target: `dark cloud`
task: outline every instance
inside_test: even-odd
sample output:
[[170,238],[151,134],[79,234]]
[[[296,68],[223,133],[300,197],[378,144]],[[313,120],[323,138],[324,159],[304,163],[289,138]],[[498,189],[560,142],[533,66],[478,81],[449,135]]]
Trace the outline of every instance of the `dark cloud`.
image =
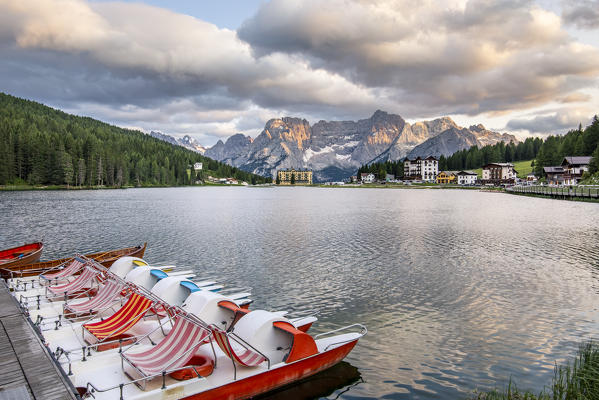
[[237,32],[167,10],[136,3],[90,3],[84,0],[62,0],[61,12],[56,12],[56,0],[36,0],[36,7],[24,7],[21,0],[0,1],[0,90],[81,114],[132,127],[175,134],[193,134],[208,144],[239,131],[256,134],[268,119],[283,115],[296,115],[314,121],[320,119],[353,119],[370,115],[377,107],[409,118],[456,114],[475,115],[484,112],[501,112],[542,105],[553,101],[568,102],[590,101],[577,91],[593,85],[599,73],[599,49],[578,43],[561,28],[559,16],[539,8],[530,1],[506,0],[470,0],[464,5],[459,1],[439,2],[415,0],[273,0],[262,5],[254,17],[246,21]]
[[505,1],[471,0],[462,8],[446,4],[446,9],[435,2],[417,2],[409,0],[391,0],[363,1],[331,0],[324,5],[316,0],[273,0],[262,7],[254,17],[246,21],[238,31],[238,36],[250,44],[258,56],[279,53],[301,54],[315,66],[336,72],[365,86],[386,88],[392,98],[410,111],[427,110],[434,113],[462,113],[471,114],[536,106],[591,84],[599,73],[599,51],[595,48],[578,44],[560,27],[559,17],[536,6],[530,1]]
[[583,29],[595,29],[599,28],[599,0],[569,0],[563,2],[563,9],[562,16],[565,22],[576,26]]
[[585,113],[581,113],[575,110],[567,110],[560,110],[554,113],[547,115],[539,115],[532,118],[513,119],[509,121],[506,127],[507,129],[547,135],[550,134],[562,134],[571,129],[576,129],[581,123],[584,127],[591,121],[591,117]]

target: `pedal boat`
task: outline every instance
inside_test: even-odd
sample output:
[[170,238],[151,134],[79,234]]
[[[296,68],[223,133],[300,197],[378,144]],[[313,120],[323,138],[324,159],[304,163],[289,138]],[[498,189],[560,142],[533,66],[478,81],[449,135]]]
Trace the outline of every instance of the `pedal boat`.
[[[367,332],[364,326],[357,324],[314,336],[306,333],[316,318],[311,316],[288,319],[285,312],[250,311],[234,299],[217,292],[205,290],[184,277],[169,275],[145,265],[132,268],[123,278],[100,266],[104,279],[112,279],[126,286],[129,294],[122,306],[120,301],[102,318],[95,316],[85,321],[56,323],[54,329],[40,330],[40,334],[57,361],[83,398],[92,397],[99,399],[172,399],[176,398],[219,399],[241,399],[255,396],[313,375],[336,364],[344,358]],[[101,352],[99,346],[110,344]],[[129,302],[136,303],[128,308]],[[128,335],[118,337],[122,332]]]

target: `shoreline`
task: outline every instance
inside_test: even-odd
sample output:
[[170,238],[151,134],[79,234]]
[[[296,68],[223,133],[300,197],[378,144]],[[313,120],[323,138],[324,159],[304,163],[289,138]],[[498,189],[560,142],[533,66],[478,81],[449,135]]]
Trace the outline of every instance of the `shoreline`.
[[264,185],[234,185],[215,183],[216,184],[209,183],[211,184],[195,185],[154,185],[132,186],[123,186],[119,187],[111,186],[84,186],[80,187],[76,186],[58,185],[0,185],[0,192],[5,191],[5,192],[22,191],[69,191],[92,190],[120,190],[133,189],[156,188],[170,188],[195,187],[259,187]]
[[109,186],[90,186],[82,187],[61,185],[61,186],[50,185],[46,186],[18,185],[0,185],[0,192],[39,191],[72,191],[95,190],[115,190],[159,188],[208,187],[253,187],[257,188],[262,187],[306,187],[328,189],[375,189],[398,190],[407,190],[411,189],[422,190],[459,190],[476,191],[490,193],[505,193],[518,196],[542,198],[546,199],[572,201],[591,203],[599,203],[599,199],[594,198],[553,196],[549,195],[532,193],[524,193],[507,190],[501,187],[486,187],[431,185],[424,184],[408,185],[399,185],[395,184],[387,185],[376,184],[354,185],[350,184],[346,185],[327,185],[323,184],[301,185],[278,185],[274,184],[252,185],[231,185],[214,183],[216,184],[190,185],[178,185],[174,186],[164,185],[111,187]]
[[354,185],[349,184],[347,185],[334,185],[314,184],[309,187],[328,188],[345,188],[368,189],[430,189],[434,190],[445,189],[470,190],[487,191],[504,191],[504,188],[488,188],[469,186],[460,186],[428,185],[424,184],[408,185],[399,185],[395,184],[387,185],[376,184]]

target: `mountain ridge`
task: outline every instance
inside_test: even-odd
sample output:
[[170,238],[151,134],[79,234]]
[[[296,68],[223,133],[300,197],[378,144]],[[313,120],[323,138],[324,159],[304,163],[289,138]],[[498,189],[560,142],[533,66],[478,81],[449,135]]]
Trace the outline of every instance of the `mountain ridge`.
[[221,139],[212,147],[207,149],[204,155],[250,172],[272,177],[278,169],[289,168],[308,168],[314,171],[315,181],[339,180],[349,177],[362,165],[370,163],[390,160],[395,161],[405,157],[450,155],[473,145],[480,146],[500,142],[518,142],[515,136],[488,130],[481,124],[472,125],[468,128],[460,127],[449,116],[410,124],[399,115],[377,110],[371,117],[354,121],[330,121],[320,120],[311,126],[307,120],[295,117],[273,118],[266,123],[262,132],[254,139],[239,133],[229,137],[224,143]]
[[199,153],[203,155],[207,149],[199,144],[196,139],[188,135],[181,138],[176,138],[170,135],[157,131],[152,131],[148,134],[153,137],[171,144],[181,146],[193,151]]

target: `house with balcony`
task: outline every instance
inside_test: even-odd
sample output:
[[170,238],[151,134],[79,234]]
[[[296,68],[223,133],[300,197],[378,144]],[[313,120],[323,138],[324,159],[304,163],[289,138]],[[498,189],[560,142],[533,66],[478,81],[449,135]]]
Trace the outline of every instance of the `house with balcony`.
[[589,170],[589,166],[592,156],[567,156],[563,160],[560,166],[548,166],[543,168],[543,172],[546,178],[548,184],[561,185],[577,185],[581,179],[583,174]]
[[545,175],[547,183],[551,185],[562,185],[564,182],[564,171],[563,167],[559,166],[548,166],[543,168],[543,174]]
[[460,185],[474,185],[476,184],[478,179],[478,175],[476,172],[472,171],[460,171],[456,174],[457,184]]
[[571,156],[569,157],[565,157],[561,165],[564,171],[564,176],[563,183],[566,185],[577,185],[581,179],[583,174],[589,170],[589,166],[592,156]]
[[517,172],[514,168],[514,165],[511,163],[490,163],[482,167],[482,179],[481,183],[484,184],[500,185],[505,184],[515,184],[517,177]]
[[404,180],[421,180],[425,182],[435,182],[438,174],[438,160],[434,157],[430,156],[426,158],[422,158],[418,157],[414,160],[406,159],[404,162]]
[[441,184],[452,184],[456,182],[456,175],[458,171],[440,171],[437,175],[436,179],[436,183]]

